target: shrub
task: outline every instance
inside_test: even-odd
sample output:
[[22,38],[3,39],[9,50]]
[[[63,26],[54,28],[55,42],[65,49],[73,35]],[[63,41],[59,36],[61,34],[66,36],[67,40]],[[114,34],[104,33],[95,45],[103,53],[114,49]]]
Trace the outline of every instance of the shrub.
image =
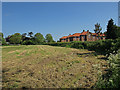
[[7,45],[7,44],[4,38],[2,38],[2,45]]
[[97,83],[96,84],[95,88],[119,88],[120,86],[120,75],[119,77],[120,73],[120,68],[119,70],[120,64],[120,49],[119,51],[118,49],[117,54],[110,54],[109,58],[108,56],[109,61],[108,59],[109,66],[109,70],[107,74],[102,76],[99,77],[101,77]]
[[22,42],[22,45],[34,45],[34,42],[31,40],[26,40]]

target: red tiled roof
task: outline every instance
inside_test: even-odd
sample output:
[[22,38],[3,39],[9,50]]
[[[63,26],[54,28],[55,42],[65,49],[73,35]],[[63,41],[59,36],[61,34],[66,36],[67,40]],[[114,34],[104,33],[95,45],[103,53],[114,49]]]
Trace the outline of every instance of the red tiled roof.
[[86,35],[87,33],[91,33],[92,35],[96,35],[96,36],[100,35],[101,36],[105,36],[105,34],[101,34],[93,33],[85,31],[81,33],[76,33],[72,35],[67,36],[63,36],[63,37],[59,39],[65,39],[71,37],[76,37],[77,35],[77,37],[81,35]]
[[85,35],[89,32],[82,32],[81,35]]
[[62,36],[64,37],[60,38],[61,39],[65,39],[69,36]]
[[69,35],[68,37],[73,37],[73,35]]
[[76,33],[72,35],[75,37],[76,36],[80,36],[82,34],[80,33]]

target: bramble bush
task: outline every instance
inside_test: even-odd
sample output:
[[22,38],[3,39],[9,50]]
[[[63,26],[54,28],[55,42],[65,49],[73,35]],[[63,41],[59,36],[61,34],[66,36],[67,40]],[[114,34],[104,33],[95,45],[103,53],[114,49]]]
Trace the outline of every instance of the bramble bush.
[[[120,48],[117,52],[117,54],[113,54],[111,52],[108,58],[109,60],[108,59],[109,66],[109,70],[107,74],[100,76],[100,78],[96,84],[94,88],[120,88]],[[116,51],[112,52],[114,53]]]

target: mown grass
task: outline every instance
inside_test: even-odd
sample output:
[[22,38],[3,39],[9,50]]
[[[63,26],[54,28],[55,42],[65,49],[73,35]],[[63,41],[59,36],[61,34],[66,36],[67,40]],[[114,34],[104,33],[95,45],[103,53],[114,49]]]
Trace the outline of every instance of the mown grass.
[[[93,86],[96,82],[100,73],[98,72],[104,73],[104,69],[106,69],[101,66],[106,65],[107,65],[107,62],[103,59],[102,58],[106,56],[100,55],[96,55],[95,52],[81,49],[82,50],[77,49],[61,47],[56,47],[44,45],[32,45],[26,46],[22,45],[24,46],[3,46],[2,49],[2,54],[3,74],[3,87],[8,88],[67,88],[71,87],[82,88],[89,88]],[[97,65],[99,66],[99,68],[94,66]]]

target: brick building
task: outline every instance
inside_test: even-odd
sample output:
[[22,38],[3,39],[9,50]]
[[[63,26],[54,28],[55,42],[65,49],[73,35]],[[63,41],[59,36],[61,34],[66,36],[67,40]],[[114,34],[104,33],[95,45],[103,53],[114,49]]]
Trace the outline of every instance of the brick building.
[[101,33],[98,34],[89,32],[89,30],[85,31],[84,29],[82,33],[76,33],[72,35],[66,36],[62,36],[64,37],[60,38],[60,42],[65,42],[78,41],[92,41],[101,40],[105,40],[105,34],[99,34]]

